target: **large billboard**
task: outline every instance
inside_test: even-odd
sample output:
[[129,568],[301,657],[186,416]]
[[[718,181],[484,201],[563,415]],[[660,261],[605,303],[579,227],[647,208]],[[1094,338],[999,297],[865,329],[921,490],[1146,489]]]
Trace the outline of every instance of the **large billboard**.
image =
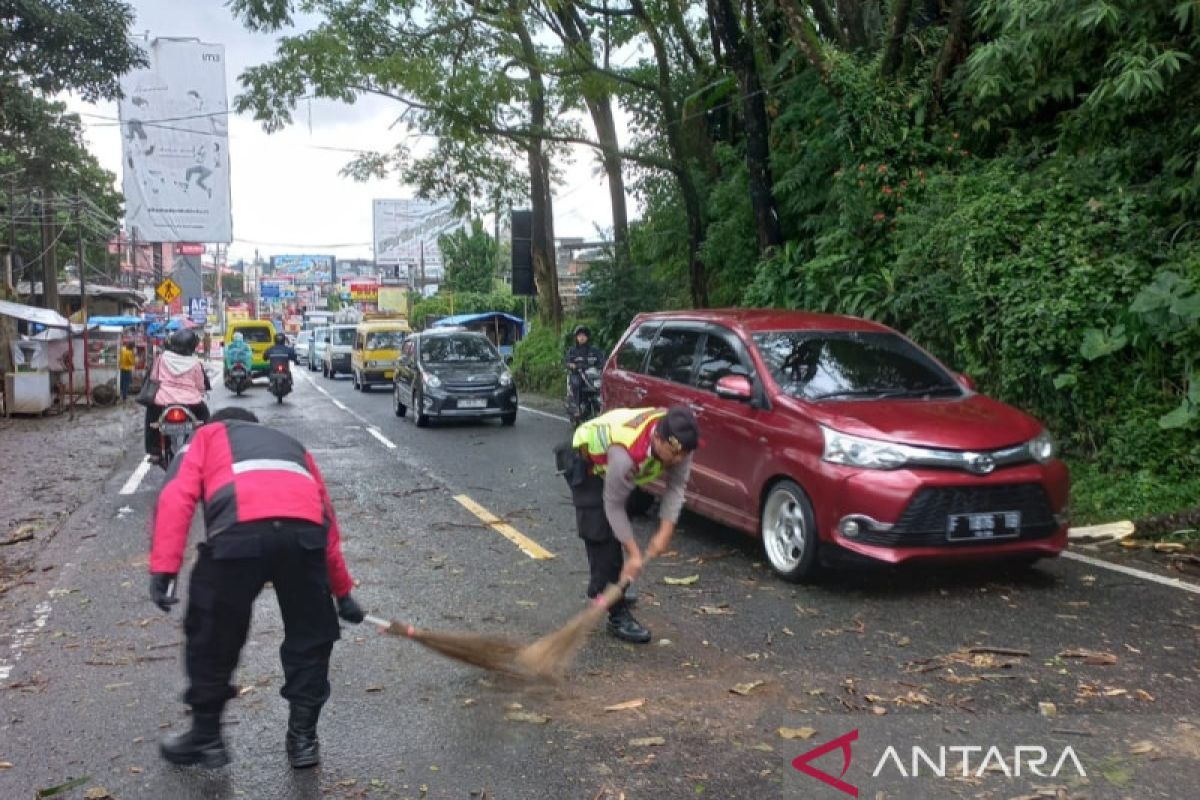
[[148,65],[124,75],[121,80],[123,96],[119,103],[123,150],[123,184],[127,225],[142,241],[230,243],[232,239],[228,118],[224,50],[222,45],[157,38],[144,44]]
[[335,257],[330,255],[276,255],[271,257],[271,272],[278,276],[290,276],[296,284],[313,286],[331,282],[335,263]]
[[465,227],[465,221],[453,212],[453,204],[449,201],[435,201],[416,199],[375,199],[373,203],[373,237],[376,266],[400,266],[402,275],[406,273],[410,283],[416,283],[420,278],[420,263],[424,263],[424,277],[426,282],[438,282],[442,274],[442,256],[437,242],[440,236]]

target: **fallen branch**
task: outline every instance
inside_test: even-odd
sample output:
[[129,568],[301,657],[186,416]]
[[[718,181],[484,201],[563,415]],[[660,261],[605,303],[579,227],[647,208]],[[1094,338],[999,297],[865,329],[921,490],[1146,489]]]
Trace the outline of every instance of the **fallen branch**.
[[1017,649],[985,646],[977,647],[968,648],[967,652],[972,655],[979,654],[986,654],[1006,656],[1025,657],[1031,656],[1031,651]]

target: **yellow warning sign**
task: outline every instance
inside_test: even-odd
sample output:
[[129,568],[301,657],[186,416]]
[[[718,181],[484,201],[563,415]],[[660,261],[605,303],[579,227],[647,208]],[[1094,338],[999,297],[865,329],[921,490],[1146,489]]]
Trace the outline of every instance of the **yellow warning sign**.
[[156,289],[157,296],[165,303],[169,304],[179,297],[182,291],[179,285],[170,278],[166,278],[160,283]]

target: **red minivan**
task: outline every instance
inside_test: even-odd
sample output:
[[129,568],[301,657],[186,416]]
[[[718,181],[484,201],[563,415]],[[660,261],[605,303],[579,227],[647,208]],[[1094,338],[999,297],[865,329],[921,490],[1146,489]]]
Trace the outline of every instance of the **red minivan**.
[[919,559],[1007,558],[1027,563],[1062,552],[1067,542],[1069,475],[1044,427],[1027,414],[975,392],[970,378],[956,374],[904,336],[883,325],[851,317],[790,311],[741,309],[647,313],[636,317],[605,366],[602,389],[605,408],[686,405],[696,413],[702,434],[687,492],[687,506],[701,515],[761,537],[770,566],[783,577],[800,581],[815,574],[819,552],[840,549],[894,564]]

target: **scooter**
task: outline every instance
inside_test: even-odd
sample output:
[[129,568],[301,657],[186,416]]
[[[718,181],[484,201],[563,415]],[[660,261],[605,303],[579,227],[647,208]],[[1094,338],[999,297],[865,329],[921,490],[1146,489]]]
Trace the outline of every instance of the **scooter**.
[[272,356],[269,375],[269,390],[277,399],[277,404],[282,404],[284,397],[292,391],[293,382],[287,356]]
[[187,407],[180,405],[170,405],[164,409],[157,422],[151,424],[159,430],[160,448],[160,458],[159,465],[165,470],[169,469],[171,461],[182,452],[196,431],[199,421]]
[[574,402],[568,385],[567,409],[573,428],[601,414],[601,371],[599,365],[593,364],[584,365],[582,360],[576,360],[577,370],[580,377],[580,384],[578,396],[578,403]]
[[224,378],[224,383],[227,389],[234,392],[236,396],[241,396],[243,392],[252,385],[252,379],[249,371],[245,364],[240,361],[233,363],[233,366],[226,370]]

